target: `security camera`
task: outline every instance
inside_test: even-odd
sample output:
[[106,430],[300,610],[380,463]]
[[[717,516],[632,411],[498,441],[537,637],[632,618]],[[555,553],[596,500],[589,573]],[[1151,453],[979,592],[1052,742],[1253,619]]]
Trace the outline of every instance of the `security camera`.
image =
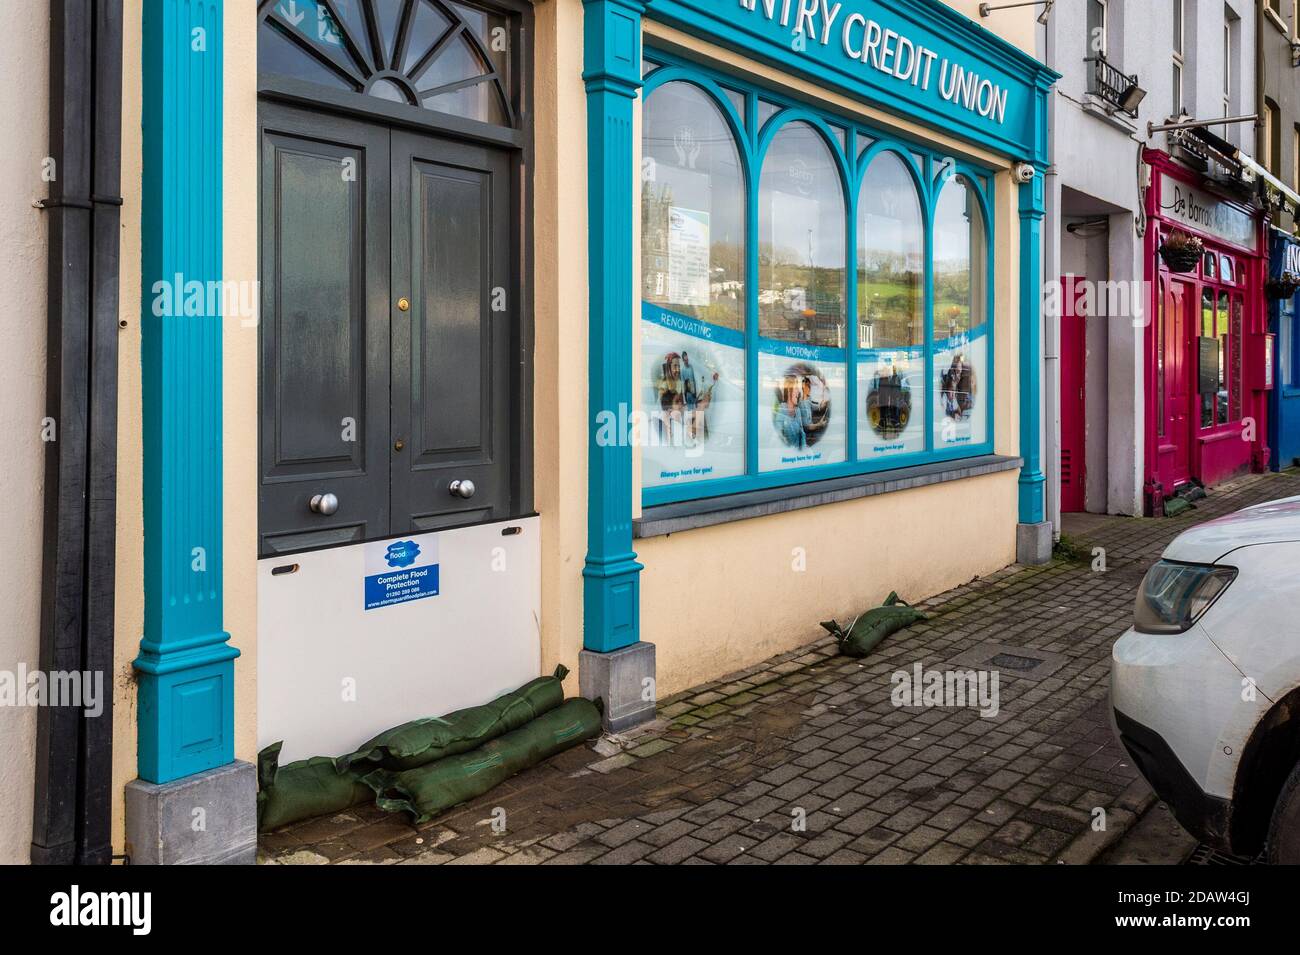
[[1013,174],[1016,182],[1020,184],[1027,184],[1032,183],[1036,175],[1036,170],[1032,164],[1025,162],[1020,162],[1015,165],[1013,169]]

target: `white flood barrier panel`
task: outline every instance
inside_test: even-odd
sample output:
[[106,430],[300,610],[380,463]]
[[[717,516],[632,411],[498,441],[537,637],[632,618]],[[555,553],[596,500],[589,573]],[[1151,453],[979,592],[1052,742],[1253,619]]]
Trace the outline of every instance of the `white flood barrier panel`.
[[284,741],[280,764],[312,756],[335,756],[350,752],[377,733],[410,720],[484,703],[540,675],[540,521],[534,517],[260,560],[258,571],[258,746]]

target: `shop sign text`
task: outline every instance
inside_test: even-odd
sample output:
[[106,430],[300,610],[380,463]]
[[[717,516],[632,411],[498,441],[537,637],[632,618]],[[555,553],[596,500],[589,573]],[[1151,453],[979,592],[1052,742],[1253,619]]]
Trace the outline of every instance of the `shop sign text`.
[[1237,246],[1253,250],[1256,246],[1256,233],[1255,222],[1252,216],[1166,174],[1162,174],[1161,197],[1161,213],[1165,218]]
[[844,3],[827,0],[738,0],[741,8],[773,21],[790,30],[792,48],[804,50],[811,41],[828,48],[836,40],[844,56],[923,92],[936,88],[940,99],[1001,125],[1005,122],[1009,94],[1006,88],[896,31],[858,12],[844,14]]
[[364,609],[368,611],[440,595],[440,567],[438,559],[438,542],[436,533],[404,539],[366,543],[364,553],[365,574],[364,583]]

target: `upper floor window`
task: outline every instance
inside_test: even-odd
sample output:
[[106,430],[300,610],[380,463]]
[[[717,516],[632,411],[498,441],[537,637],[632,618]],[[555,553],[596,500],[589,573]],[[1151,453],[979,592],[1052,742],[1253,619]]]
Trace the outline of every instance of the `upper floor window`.
[[1266,165],[1269,172],[1276,176],[1281,175],[1281,151],[1282,147],[1280,111],[1278,104],[1271,99],[1266,99],[1264,110],[1264,147],[1263,154],[1260,158]]
[[1171,0],[1173,8],[1172,13],[1173,32],[1172,103],[1171,116],[1177,117],[1183,113],[1183,83],[1185,68],[1185,8],[1186,0]]
[[308,82],[340,92],[350,92],[499,126],[517,126],[517,84],[511,56],[519,26],[516,15],[454,0],[260,0],[259,72]]
[[1087,57],[1106,57],[1108,52],[1107,32],[1108,0],[1087,0]]

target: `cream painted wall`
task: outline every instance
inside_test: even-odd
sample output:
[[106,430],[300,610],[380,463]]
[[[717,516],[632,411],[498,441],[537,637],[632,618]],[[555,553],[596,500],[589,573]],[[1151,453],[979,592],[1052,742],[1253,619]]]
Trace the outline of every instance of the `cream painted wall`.
[[[257,579],[256,566],[258,510],[258,334],[256,320],[235,315],[226,317],[223,329],[224,565],[224,626],[241,655],[235,662],[235,758],[255,763],[257,748]],[[224,166],[223,181],[225,215],[223,241],[224,281],[250,285],[258,281],[258,228],[257,201],[259,152],[257,122],[257,19],[246,3],[225,4]]]
[[120,320],[126,323],[119,336],[118,483],[116,518],[116,561],[112,824],[113,853],[125,852],[124,786],[136,776],[136,713],[137,709],[136,676],[132,663],[137,655],[144,628],[141,358],[141,280],[142,133],[141,34],[142,0],[125,0],[123,33],[122,191],[119,305]]
[[[141,363],[140,340],[141,284],[141,179],[142,173],[141,0],[126,0],[124,14],[123,184],[120,315],[127,324],[120,337],[117,535],[117,575],[113,776],[113,843],[116,854],[125,850],[124,786],[136,776],[136,681],[133,666],[144,627]],[[256,761],[256,689],[257,325],[230,315],[223,324],[224,449],[224,626],[243,655],[235,661],[235,758]],[[257,281],[257,236],[256,20],[242,4],[227,4],[225,9],[224,274],[226,282]]]
[[585,88],[583,83],[582,14],[581,0],[554,0],[535,6],[535,159],[532,195],[534,206],[534,449],[535,506],[542,520],[542,660],[545,673],[561,662],[572,671],[565,690],[577,693],[577,660],[582,647],[583,601],[582,571],[586,554],[587,434],[587,166]]
[[[7,82],[0,89],[0,123],[6,131],[5,147],[0,152],[0,229],[0,324],[6,339],[0,353],[0,433],[7,439],[4,466],[0,468],[0,521],[4,542],[4,572],[0,574],[0,604],[5,624],[0,629],[0,671],[15,672],[20,664],[32,670],[38,666],[41,591],[39,581],[42,552],[45,445],[40,438],[45,410],[47,215],[31,206],[33,200],[48,195],[49,184],[42,179],[42,161],[48,154],[48,85],[49,17],[44,4],[25,4],[6,11],[5,28],[0,33],[0,63],[4,64]],[[29,707],[0,707],[0,864],[27,864],[30,850],[37,712]]]
[[642,563],[642,638],[656,645],[658,693],[663,697],[746,667],[824,636],[818,622],[835,618],[845,623],[895,590],[910,602],[941,592],[1015,562],[1016,476],[1015,471],[636,542]]
[[[995,33],[1032,56],[1036,56],[1036,19],[1043,7],[1005,9],[991,12],[989,18],[980,18],[978,10],[982,0],[942,0],[949,6],[955,9],[982,27]],[[995,5],[1016,0],[987,0]]]

